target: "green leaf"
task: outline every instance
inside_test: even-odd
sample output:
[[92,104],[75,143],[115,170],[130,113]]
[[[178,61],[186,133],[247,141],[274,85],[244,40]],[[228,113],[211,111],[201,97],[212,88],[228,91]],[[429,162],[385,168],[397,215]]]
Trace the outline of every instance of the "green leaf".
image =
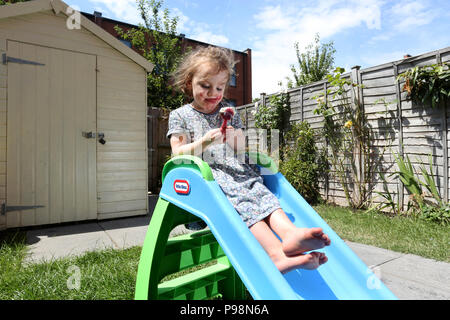
[[399,172],[396,172],[407,190],[412,194],[416,196],[421,205],[422,191],[420,181],[415,178],[415,173],[412,165],[408,155],[405,156],[406,160],[399,155],[394,154],[394,157],[399,168]]
[[425,182],[421,181],[420,182],[432,195],[434,199],[436,199],[442,207],[443,203],[438,189],[435,183],[433,176],[432,157],[430,153],[429,158],[429,173],[427,170],[424,164],[422,162],[420,165],[420,169]]

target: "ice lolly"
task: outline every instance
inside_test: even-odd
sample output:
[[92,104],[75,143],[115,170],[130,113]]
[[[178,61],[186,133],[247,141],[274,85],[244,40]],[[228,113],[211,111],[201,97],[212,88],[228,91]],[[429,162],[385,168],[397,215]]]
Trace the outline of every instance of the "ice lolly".
[[[227,121],[231,120],[235,113],[235,108],[231,107],[222,107],[219,112],[223,120],[222,127],[221,125],[221,130],[222,134],[225,134],[227,125]],[[226,140],[226,136],[224,139],[224,143]]]

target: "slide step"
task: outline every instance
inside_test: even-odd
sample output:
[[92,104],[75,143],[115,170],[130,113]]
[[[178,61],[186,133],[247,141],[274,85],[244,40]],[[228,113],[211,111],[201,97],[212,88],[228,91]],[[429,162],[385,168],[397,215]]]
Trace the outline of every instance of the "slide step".
[[200,300],[219,295],[219,281],[226,279],[232,267],[231,265],[218,263],[216,264],[168,281],[166,281],[158,285],[158,299],[163,300],[175,299],[178,300]]
[[166,246],[163,260],[161,266],[159,280],[170,274],[174,273],[202,264],[212,261],[225,256],[225,254],[212,233],[208,230],[204,230],[193,233],[174,237],[169,239]]

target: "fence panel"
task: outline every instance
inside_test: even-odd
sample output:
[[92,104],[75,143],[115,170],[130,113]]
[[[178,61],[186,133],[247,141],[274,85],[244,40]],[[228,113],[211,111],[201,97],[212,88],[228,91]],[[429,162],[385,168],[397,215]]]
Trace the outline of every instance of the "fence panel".
[[[450,135],[449,130],[450,122],[449,101],[444,102],[442,106],[436,109],[411,102],[402,91],[404,83],[395,81],[398,75],[412,67],[450,61],[450,47],[418,56],[360,70],[356,68],[341,76],[363,86],[357,93],[371,131],[370,154],[361,157],[371,157],[376,162],[374,180],[367,182],[367,187],[373,189],[372,199],[375,204],[383,200],[374,192],[384,190],[380,175],[384,174],[387,180],[387,187],[404,207],[408,203],[408,195],[399,180],[390,175],[398,170],[393,154],[408,155],[417,171],[421,162],[428,164],[428,155],[432,155],[433,169],[442,199],[448,201],[450,180],[448,167],[449,161]],[[339,101],[332,98],[333,90],[325,80],[288,90],[290,112],[284,130],[292,123],[300,121],[307,121],[315,132],[318,148],[329,148],[321,132],[324,120],[322,116],[313,113],[319,104],[315,98],[330,88],[330,93],[326,97],[327,103],[338,103]],[[167,129],[167,115],[163,115],[161,110],[149,107],[148,120],[149,191],[158,193],[163,165],[171,153],[169,140],[165,136]],[[247,131],[246,144],[252,151],[263,147],[264,136],[259,135],[255,125],[255,114],[259,106],[269,103],[271,95],[261,94],[260,102],[236,107]],[[319,181],[319,189],[323,198],[341,205],[346,205],[345,195],[334,171],[323,181]]]
[[[367,182],[373,190],[372,197],[374,203],[382,201],[375,192],[383,190],[383,184],[379,174],[383,172],[387,180],[387,187],[399,200],[402,205],[406,205],[408,201],[408,195],[399,180],[390,175],[398,170],[393,154],[408,155],[417,171],[421,162],[428,164],[428,155],[432,155],[433,170],[436,176],[436,181],[443,199],[448,201],[450,180],[448,167],[449,161],[450,134],[448,130],[450,123],[449,101],[439,108],[433,109],[429,106],[412,103],[402,91],[404,83],[396,81],[396,77],[401,73],[415,66],[423,66],[439,62],[450,61],[450,47],[407,59],[392,62],[362,70],[354,69],[351,74],[342,75],[363,86],[359,92],[360,101],[367,119],[367,124],[371,129],[371,154],[362,156],[372,156],[378,163],[374,169],[376,173],[373,181]],[[319,103],[313,98],[326,90],[328,85],[326,81],[320,81],[306,86],[294,88],[288,91],[290,106],[289,123],[306,120],[316,132],[318,145],[322,148],[327,148],[326,143],[320,133],[323,126],[323,117],[313,113]],[[329,201],[345,205],[344,191],[332,170],[327,180],[320,182],[320,194]],[[247,130],[255,129],[255,119],[254,115],[259,105],[266,103],[270,97],[262,93],[260,102],[237,107],[240,113]],[[254,134],[248,136],[248,146],[258,145],[258,136]],[[334,103],[331,92],[326,98],[328,103]]]

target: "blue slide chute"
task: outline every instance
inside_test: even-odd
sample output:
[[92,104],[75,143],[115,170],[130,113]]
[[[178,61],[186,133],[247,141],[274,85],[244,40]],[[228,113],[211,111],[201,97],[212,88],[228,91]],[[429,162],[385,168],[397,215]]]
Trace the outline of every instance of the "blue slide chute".
[[291,185],[280,172],[265,170],[264,183],[278,198],[284,211],[297,227],[321,227],[331,240],[331,245],[319,250],[326,253],[329,261],[315,270],[294,270],[284,275],[280,273],[259,243],[250,232],[217,183],[212,179],[205,179],[205,173],[209,168],[202,168],[203,172],[190,165],[180,165],[172,168],[164,173],[164,182],[160,193],[160,197],[189,212],[205,221],[249,292],[254,299],[276,300],[313,299],[365,299],[398,299],[393,294],[360,259]]

